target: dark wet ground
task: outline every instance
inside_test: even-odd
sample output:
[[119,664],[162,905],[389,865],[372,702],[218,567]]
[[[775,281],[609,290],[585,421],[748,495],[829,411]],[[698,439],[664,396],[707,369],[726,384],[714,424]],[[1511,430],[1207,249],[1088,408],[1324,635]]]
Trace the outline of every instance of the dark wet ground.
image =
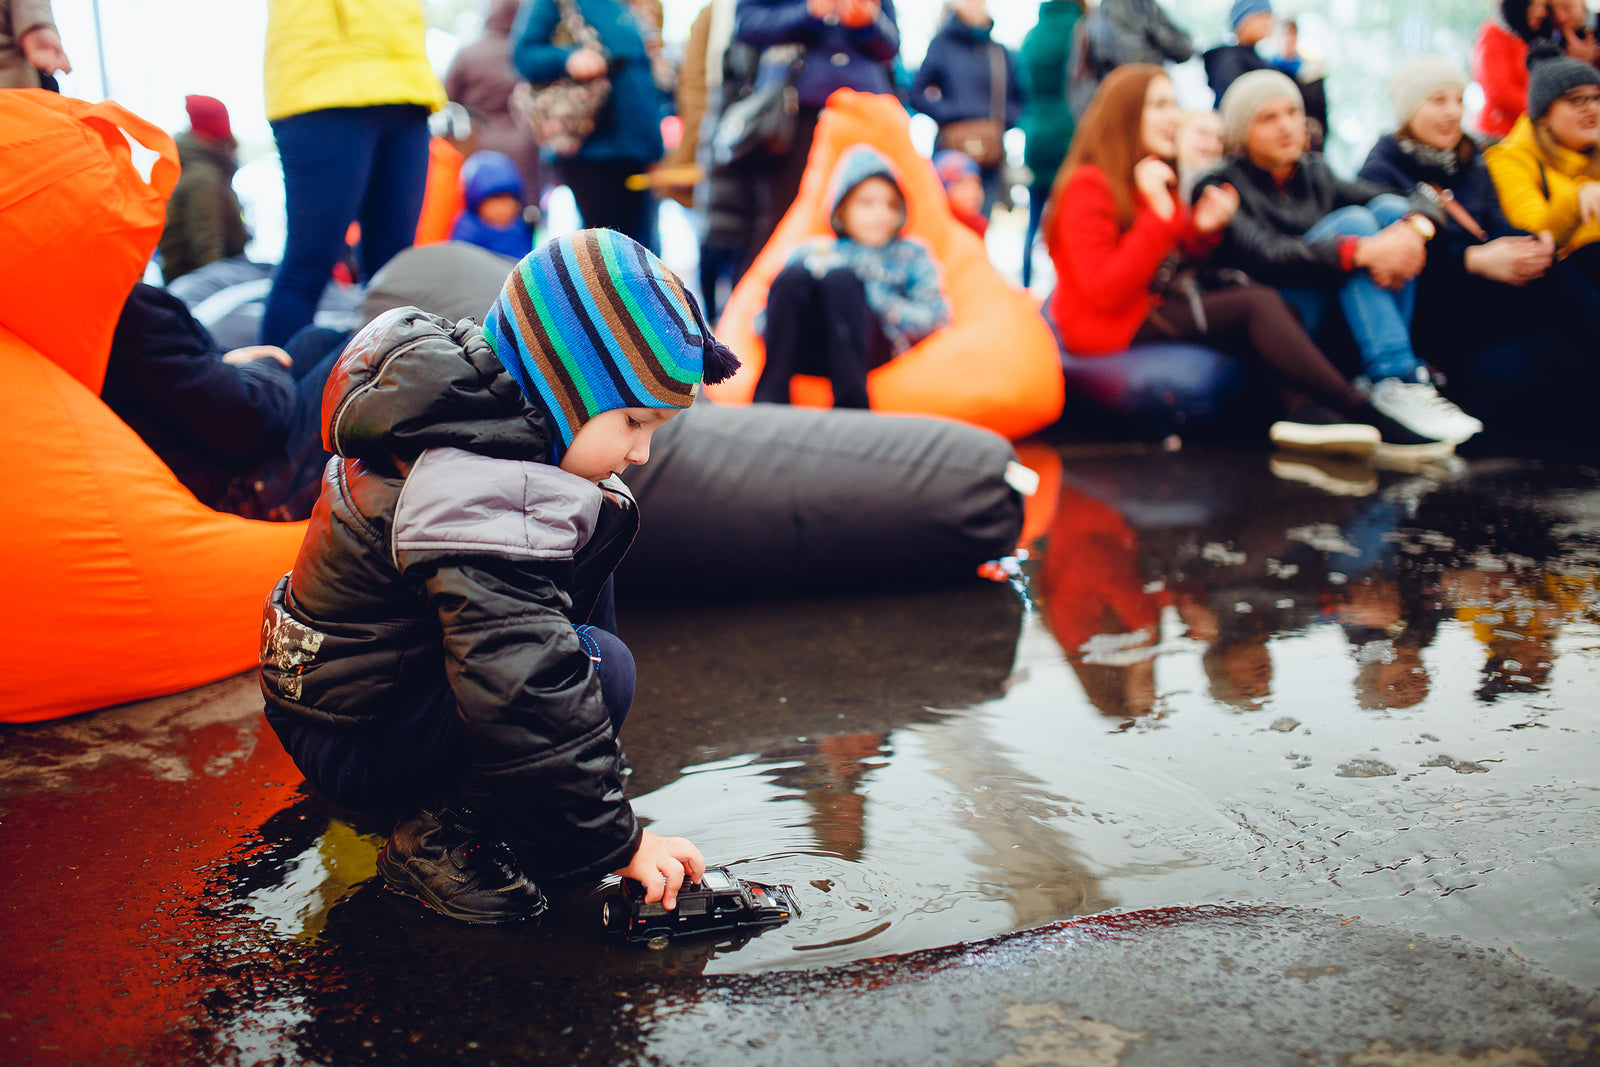
[[[384,827],[336,812],[310,794],[257,719],[258,697],[248,676],[158,701],[0,733],[0,947],[0,1057],[11,1062],[869,1062],[1210,1063],[1246,1030],[1261,1040],[1238,1063],[1600,1063],[1600,727],[1600,472],[1568,463],[1487,460],[1411,473],[1311,465],[1250,451],[1068,451],[1058,480],[1051,454],[1031,453],[1058,505],[1012,579],[935,592],[672,608],[623,605],[623,629],[639,660],[641,689],[626,735],[636,810],[745,877],[793,884],[805,913],[787,926],[741,942],[685,942],[657,952],[604,941],[591,898],[568,898],[539,930],[467,929],[447,923],[369,882]],[[944,1006],[909,1029],[915,1004]]]

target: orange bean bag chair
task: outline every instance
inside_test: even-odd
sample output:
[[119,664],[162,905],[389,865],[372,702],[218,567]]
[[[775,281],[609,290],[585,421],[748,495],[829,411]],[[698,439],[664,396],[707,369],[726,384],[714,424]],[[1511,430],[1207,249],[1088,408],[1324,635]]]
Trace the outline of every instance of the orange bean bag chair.
[[432,137],[429,146],[429,165],[422,208],[413,245],[420,246],[448,241],[457,219],[467,207],[460,177],[465,158],[461,151],[441,137]]
[[[1058,420],[1065,399],[1058,347],[1032,299],[1012,285],[989,263],[983,241],[953,217],[942,186],[930,162],[918,154],[910,141],[908,116],[895,98],[842,89],[833,94],[820,118],[799,193],[770,240],[732,293],[716,331],[745,362],[733,379],[707,390],[712,399],[729,404],[749,404],[764,364],[765,345],[753,326],[772,282],[796,247],[815,237],[832,235],[824,204],[829,179],[843,150],[866,142],[888,157],[898,172],[908,200],[907,232],[925,242],[943,271],[943,287],[952,309],[952,324],[868,375],[870,407],[878,411],[943,415],[993,430],[1015,441]],[[791,386],[792,402],[810,406],[832,406],[831,388],[825,379],[798,375]]]
[[[14,90],[0,109],[0,255],[7,263],[7,282],[0,289],[0,452],[7,468],[0,482],[0,553],[8,591],[4,642],[0,640],[0,722],[35,721],[190,688],[253,667],[264,600],[272,584],[292,565],[305,525],[253,522],[215,512],[198,502],[144,443],[99,400],[111,338],[123,302],[160,237],[166,199],[177,177],[175,146],[168,136],[110,102],[91,105],[40,91]],[[158,154],[147,183],[134,166],[123,129]]]

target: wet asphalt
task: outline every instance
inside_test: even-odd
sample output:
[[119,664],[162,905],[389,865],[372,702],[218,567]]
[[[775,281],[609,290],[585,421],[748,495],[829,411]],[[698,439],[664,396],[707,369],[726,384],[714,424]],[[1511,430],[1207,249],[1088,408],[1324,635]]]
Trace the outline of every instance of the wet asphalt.
[[457,927],[380,888],[371,865],[388,826],[332,807],[308,791],[263,724],[251,677],[51,723],[0,729],[0,1057],[9,1063],[808,1063],[1513,1065],[1600,1063],[1600,875],[1595,834],[1600,474],[1572,465],[1492,460],[1421,473],[1271,468],[1259,454],[1068,454],[1052,484],[1062,505],[1007,582],[773,602],[622,606],[643,686],[626,738],[637,808],[745,875],[795,883],[806,916],[758,937],[640,949],[607,939],[592,921],[592,894],[570,893],[540,929]]

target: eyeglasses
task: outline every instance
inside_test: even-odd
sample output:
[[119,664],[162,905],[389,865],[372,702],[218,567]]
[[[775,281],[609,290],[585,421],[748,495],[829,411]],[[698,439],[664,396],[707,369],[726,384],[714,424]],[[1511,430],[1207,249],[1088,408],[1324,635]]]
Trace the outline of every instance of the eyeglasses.
[[1593,93],[1582,93],[1568,94],[1561,97],[1563,101],[1576,108],[1583,108],[1600,106],[1600,92]]

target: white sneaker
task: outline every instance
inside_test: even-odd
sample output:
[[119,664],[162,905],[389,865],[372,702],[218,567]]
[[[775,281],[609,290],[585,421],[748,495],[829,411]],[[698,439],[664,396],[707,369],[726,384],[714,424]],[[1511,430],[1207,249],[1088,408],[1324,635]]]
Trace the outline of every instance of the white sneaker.
[[1393,377],[1381,379],[1372,385],[1369,397],[1370,403],[1380,412],[1420,436],[1458,444],[1481,432],[1483,424],[1440,395],[1429,381],[1408,382]]

